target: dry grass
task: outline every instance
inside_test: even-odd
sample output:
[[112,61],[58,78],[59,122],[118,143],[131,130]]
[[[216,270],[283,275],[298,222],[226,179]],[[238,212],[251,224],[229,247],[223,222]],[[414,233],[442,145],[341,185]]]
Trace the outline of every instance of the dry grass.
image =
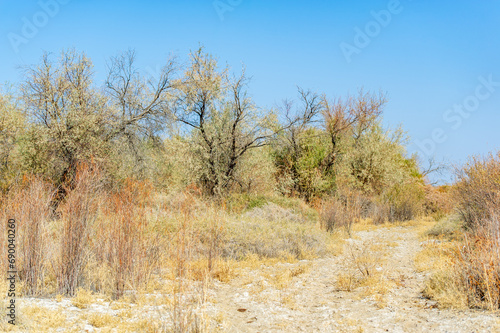
[[492,311],[500,309],[500,238],[489,235],[476,234],[466,238],[465,243],[456,259],[456,266],[460,280],[463,284],[469,307],[476,308],[484,308]]
[[424,237],[430,237],[440,239],[445,238],[449,240],[460,240],[463,235],[463,222],[458,215],[454,214],[455,215],[449,215],[440,220],[430,229],[425,230]]
[[430,277],[426,280],[425,287],[423,291],[424,296],[437,301],[441,307],[451,307],[463,309],[467,306],[466,298],[459,282],[459,277],[454,267],[454,258],[456,258],[457,249],[460,247],[460,242],[455,239],[450,237],[450,230],[453,233],[457,232],[448,224],[455,220],[451,217],[436,223],[426,224],[420,231],[420,235],[422,240],[422,250],[416,256],[414,260],[417,271],[424,272],[431,272]]
[[416,255],[415,262],[418,271],[432,272],[422,293],[427,297],[437,301],[441,307],[449,307],[461,309],[468,308],[479,308],[495,311],[499,309],[500,289],[500,272],[498,252],[499,244],[486,237],[475,234],[461,232],[454,217],[451,217],[440,222],[422,234],[429,238],[424,243],[424,248]]
[[97,328],[111,327],[116,326],[118,318],[109,314],[103,313],[91,313],[87,318],[88,323],[93,326]]
[[388,241],[383,241],[379,239],[366,242],[362,242],[354,241],[348,244],[347,249],[348,260],[345,271],[341,272],[337,277],[336,285],[338,290],[343,291],[352,292],[358,290],[358,297],[364,298],[369,297],[373,299],[379,308],[385,307],[386,303],[385,296],[396,284],[387,277],[384,266],[385,257],[388,252],[388,248],[398,244]]
[[337,285],[337,290],[350,292],[352,291],[359,286],[359,279],[355,272],[351,270],[351,271],[346,272],[342,272],[337,276],[336,287]]
[[72,299],[72,305],[80,309],[84,309],[94,302],[94,297],[91,291],[88,291],[84,289],[78,289],[75,295]]
[[283,291],[289,287],[295,277],[299,276],[308,272],[311,268],[311,264],[306,263],[304,264],[300,264],[293,267],[283,267],[274,269],[270,272],[266,272],[264,275],[266,279],[275,289]]
[[55,328],[64,327],[68,325],[66,313],[60,309],[54,310],[43,307],[35,306],[29,306],[25,307],[20,307],[16,320],[16,325],[9,324],[5,321],[0,322],[0,330],[3,332],[17,331],[28,332],[53,332]]
[[[22,255],[20,262],[30,262],[31,274],[22,273],[18,289],[26,293],[57,298],[58,304],[67,304],[64,297],[72,296],[70,304],[91,314],[76,321],[80,330],[84,322],[105,330],[120,326],[120,331],[183,332],[206,332],[212,320],[206,316],[207,290],[214,280],[228,283],[247,270],[261,270],[264,266],[269,268],[270,280],[281,292],[282,303],[293,308],[293,295],[288,293],[288,288],[297,276],[308,272],[310,265],[299,261],[340,254],[344,244],[345,232],[324,233],[317,222],[314,210],[301,201],[273,199],[273,203],[264,203],[242,213],[228,212],[220,201],[214,202],[200,198],[196,192],[180,192],[167,195],[157,193],[146,183],[129,179],[110,188],[95,165],[80,165],[77,169],[76,178],[66,189],[66,195],[61,201],[55,214],[50,217],[48,208],[53,189],[48,185],[31,177],[1,202],[2,218],[12,215],[26,219],[21,210],[33,215],[30,227],[32,239],[26,238],[26,249],[38,249]],[[110,317],[99,318],[92,314],[91,305],[99,299],[113,300],[111,307],[116,309],[123,318],[128,318],[135,323],[124,326]],[[158,320],[141,321],[132,312],[127,303],[139,306],[156,304]],[[289,268],[280,267],[284,263],[293,263]],[[160,300],[144,295],[159,295]],[[28,196],[36,201],[23,200]]]
[[[238,260],[242,260],[250,255],[255,254],[261,258],[278,258],[285,259],[291,255],[298,259],[309,259],[325,255],[328,251],[329,237],[311,222],[303,219],[292,212],[284,213],[283,208],[273,205],[266,207],[265,214],[259,214],[263,211],[258,207],[257,212],[253,210],[241,217],[236,216],[228,219],[226,226],[226,241],[222,250],[222,256]],[[276,209],[276,214],[271,213]]]

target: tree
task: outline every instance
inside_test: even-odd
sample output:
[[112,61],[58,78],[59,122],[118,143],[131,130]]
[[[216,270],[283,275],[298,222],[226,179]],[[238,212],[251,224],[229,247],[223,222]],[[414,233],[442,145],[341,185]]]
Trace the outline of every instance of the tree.
[[109,128],[104,140],[113,142],[114,148],[115,160],[120,162],[115,164],[115,169],[121,169],[125,166],[134,176],[143,176],[148,166],[148,151],[155,150],[161,150],[161,142],[160,137],[166,126],[170,124],[175,92],[179,83],[178,73],[179,69],[175,57],[170,57],[165,64],[156,75],[145,78],[135,65],[136,57],[134,50],[129,50],[111,59],[108,64],[108,74],[105,84],[105,94],[108,100],[108,104],[112,111],[108,120]]
[[[275,143],[275,153],[277,166],[279,170],[279,177],[289,177],[293,192],[309,201],[314,196],[328,193],[332,194],[336,187],[337,172],[336,168],[339,157],[343,152],[341,148],[344,141],[351,141],[356,145],[362,138],[376,123],[381,114],[385,99],[383,95],[370,94],[360,90],[357,97],[348,96],[346,99],[338,98],[331,102],[325,97],[312,92],[299,89],[300,106],[293,113],[293,103],[284,102],[284,111],[288,123],[290,124]],[[323,119],[318,119],[321,114]],[[354,145],[351,149],[357,149]]]
[[386,102],[385,96],[381,93],[377,95],[372,93],[366,93],[360,88],[357,97],[348,96],[345,100],[339,97],[331,102],[325,101],[325,106],[323,114],[324,126],[325,130],[328,135],[331,146],[330,153],[325,160],[323,168],[328,171],[335,163],[337,155],[339,151],[339,143],[343,138],[350,137],[357,141],[361,138],[363,134],[373,126],[382,114],[383,108]]
[[322,188],[327,187],[321,176],[317,171],[325,157],[327,146],[325,133],[318,128],[313,126],[319,122],[318,118],[324,110],[325,104],[325,98],[313,92],[298,88],[300,104],[294,108],[294,103],[290,101],[284,101],[281,110],[285,118],[284,130],[277,136],[273,143],[275,161],[278,169],[278,177],[281,182],[289,183],[290,190],[308,199],[309,199]]
[[49,175],[57,184],[61,184],[74,173],[77,161],[103,158],[107,149],[105,135],[110,130],[105,120],[109,118],[109,110],[106,106],[106,100],[93,85],[92,63],[85,54],[79,54],[74,51],[62,52],[58,62],[53,62],[48,54],[43,55],[41,65],[29,67],[25,70],[26,78],[22,86],[23,100],[29,119],[33,125],[30,129],[25,150],[28,164],[31,170]]
[[139,139],[158,132],[169,110],[168,102],[174,88],[176,65],[173,59],[169,60],[162,70],[158,79],[144,79],[134,65],[135,55],[132,50],[110,60],[109,71],[104,91],[95,86],[93,80],[94,76],[92,62],[85,54],[71,50],[62,52],[58,61],[53,61],[50,55],[45,53],[40,64],[25,69],[26,79],[22,86],[23,102],[32,125],[25,146],[25,154],[28,165],[31,170],[49,175],[57,185],[73,180],[77,162],[91,160],[104,163],[110,157],[120,140],[128,142],[132,150],[136,149]]
[[238,175],[243,158],[250,150],[258,148],[268,144],[268,139],[277,133],[280,129],[270,130],[270,115],[261,112],[247,95],[246,90],[248,81],[244,72],[238,77],[229,77],[227,68],[219,70],[216,59],[205,53],[202,48],[190,55],[190,64],[185,74],[176,105],[176,118],[190,134],[192,152],[197,162],[196,172],[198,176],[198,180],[207,194],[214,195],[225,193],[234,185],[241,184]]
[[348,140],[344,140],[339,148],[342,154],[342,158],[338,161],[336,170],[337,174],[349,187],[354,188],[368,194],[380,195],[383,191],[412,177],[413,165],[411,160],[406,159],[404,145],[407,138],[404,132],[400,129],[393,131],[384,131],[379,123],[375,123],[361,136],[357,139],[353,137]]

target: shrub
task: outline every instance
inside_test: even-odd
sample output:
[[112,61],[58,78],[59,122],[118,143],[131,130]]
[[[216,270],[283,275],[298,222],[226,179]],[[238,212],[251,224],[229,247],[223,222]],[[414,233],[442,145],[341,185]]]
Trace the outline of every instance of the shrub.
[[95,254],[102,261],[101,263],[110,267],[112,273],[113,295],[115,299],[119,298],[123,295],[126,284],[132,284],[136,286],[147,277],[149,266],[155,264],[154,258],[148,258],[145,241],[146,221],[144,211],[144,204],[151,190],[147,183],[142,183],[128,179],[122,188],[107,197],[107,204],[104,209],[107,217],[100,219],[99,232],[96,236],[103,235],[94,250]]
[[393,186],[388,192],[385,197],[390,208],[389,209],[388,220],[391,222],[412,220],[418,216],[423,212],[424,194],[423,186],[417,182],[407,181],[407,182]]
[[450,194],[450,188],[447,186],[443,186],[435,187],[428,184],[425,188],[425,195],[424,210],[426,215],[430,215],[437,221],[441,219],[452,212],[453,206],[452,198]]
[[461,250],[457,262],[457,269],[460,275],[466,294],[469,307],[474,308],[483,308],[491,310],[498,310],[500,307],[500,254],[498,250],[500,247],[499,222],[496,218],[488,223],[494,224],[497,230],[496,235],[491,235],[489,232],[485,234],[477,234],[474,236],[466,239],[465,245]]
[[491,154],[485,158],[474,157],[461,169],[457,170],[458,181],[455,186],[452,193],[457,203],[457,210],[467,230],[463,246],[456,250],[451,257],[453,265],[453,270],[444,275],[437,275],[428,288],[431,294],[442,288],[438,293],[440,298],[449,293],[454,293],[465,299],[466,307],[496,310],[500,309],[500,251],[500,223],[499,219],[500,205],[499,191],[500,187],[500,154]]
[[349,235],[351,234],[351,228],[353,223],[360,221],[362,204],[363,203],[362,198],[359,194],[353,191],[343,191],[343,193],[334,198],[332,198],[324,203],[320,215],[322,227],[327,231],[331,232],[338,228],[344,228]]
[[68,190],[64,203],[60,208],[62,212],[62,219],[61,252],[58,276],[58,286],[61,293],[73,295],[81,282],[82,277],[87,260],[87,249],[93,225],[98,215],[101,202],[102,180],[100,172],[96,166],[92,166],[85,164],[79,164],[76,169],[76,173],[74,181],[74,188]]
[[38,177],[32,176],[25,176],[21,183],[16,185],[10,192],[7,199],[7,218],[15,218],[17,225],[19,260],[18,267],[20,280],[24,283],[25,293],[29,295],[34,295],[38,294],[40,286],[44,284],[44,265],[48,262],[47,234],[46,230],[50,212],[50,202],[54,192],[53,187]]
[[486,224],[491,221],[492,213],[500,211],[500,152],[495,155],[491,153],[487,158],[472,157],[469,161],[462,169],[457,170],[457,176],[458,180],[453,191],[454,197],[457,202],[458,210],[460,214],[465,222],[467,228],[473,229]]
[[13,102],[6,97],[0,95],[0,192],[6,192],[9,187],[14,184],[21,167],[21,162],[19,144],[21,138],[25,130],[25,120],[20,110],[15,107]]

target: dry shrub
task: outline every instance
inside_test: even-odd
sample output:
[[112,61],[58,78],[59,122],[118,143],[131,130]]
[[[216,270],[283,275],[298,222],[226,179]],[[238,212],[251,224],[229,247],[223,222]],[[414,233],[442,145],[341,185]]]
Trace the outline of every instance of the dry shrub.
[[459,277],[453,282],[456,290],[460,290],[468,307],[498,310],[500,303],[500,227],[499,219],[500,209],[500,153],[495,155],[491,154],[485,158],[474,157],[461,169],[457,171],[458,181],[454,188],[453,195],[457,203],[457,209],[468,231],[463,245],[452,258],[454,266],[454,274]]
[[453,208],[453,204],[450,192],[450,188],[447,186],[442,186],[436,187],[428,184],[425,188],[425,199],[424,208],[425,214],[433,217],[437,221],[448,215],[452,212]]
[[73,295],[82,282],[82,279],[85,267],[88,262],[88,246],[94,224],[97,218],[101,202],[102,186],[102,177],[100,171],[95,165],[79,164],[73,182],[74,185],[70,188],[66,189],[67,195],[63,203],[60,207],[62,214],[61,252],[58,273],[58,290],[64,294]]
[[191,195],[186,195],[185,199],[182,203],[180,208],[182,215],[179,228],[175,237],[176,248],[174,254],[175,264],[174,271],[176,279],[175,290],[173,294],[173,301],[170,306],[169,314],[172,321],[172,326],[170,329],[174,332],[202,332],[204,327],[203,316],[196,312],[197,305],[205,303],[206,285],[209,269],[211,271],[214,258],[212,257],[208,264],[204,283],[200,286],[194,285],[191,281],[192,273],[190,269],[191,264],[194,260],[196,244],[199,240],[194,229],[193,223],[194,219],[193,214],[196,201]]
[[361,209],[363,201],[361,196],[354,192],[350,191],[345,191],[336,198],[332,198],[323,204],[320,215],[321,223],[322,227],[327,231],[331,232],[339,228],[344,228],[349,235],[351,234],[351,228],[353,223],[358,222],[361,217]]
[[437,268],[430,277],[423,292],[425,296],[436,300],[445,307],[485,309],[495,311],[500,308],[500,238],[482,233],[468,233],[461,246],[452,248],[439,255],[433,264]]
[[385,203],[374,203],[372,207],[372,216],[373,223],[377,225],[387,223],[390,219],[391,213],[391,208],[389,204]]
[[460,255],[457,259],[457,269],[461,276],[461,281],[465,288],[468,303],[469,307],[476,308],[483,308],[491,310],[498,310],[500,307],[500,237],[499,220],[496,218],[490,222],[490,227],[495,225],[495,233],[490,230],[484,230],[478,231],[470,237],[466,238],[465,244],[460,251]]
[[379,253],[377,253],[376,248],[373,243],[364,242],[357,244],[351,242],[347,246],[348,250],[350,266],[358,271],[362,279],[366,279],[374,275],[376,271],[375,269],[378,263],[380,263]]
[[127,179],[122,188],[106,197],[107,206],[103,209],[106,217],[101,219],[98,235],[102,237],[101,242],[97,242],[93,252],[102,266],[108,267],[112,273],[112,296],[116,299],[122,296],[127,285],[131,287],[136,288],[149,278],[152,268],[157,265],[158,258],[153,255],[155,251],[151,251],[153,246],[157,245],[152,239],[150,244],[146,243],[147,233],[147,223],[145,213],[145,206],[151,191],[151,186],[144,182],[140,182]]
[[411,182],[406,183],[393,186],[390,190],[378,197],[373,198],[368,209],[364,214],[367,217],[371,217],[374,224],[383,224],[387,222],[393,223],[412,220],[419,216],[423,213],[425,195],[422,184]]
[[50,211],[49,207],[54,191],[50,184],[35,176],[25,176],[22,181],[11,190],[6,200],[4,214],[7,219],[12,218],[16,220],[16,227],[18,259],[17,267],[20,279],[23,284],[24,293],[28,295],[35,295],[39,293],[41,287],[44,283],[44,264],[47,263],[47,223]]
[[[465,239],[461,245],[448,255],[450,263],[449,267],[439,270],[431,277],[424,292],[428,296],[436,299],[445,306],[479,308],[497,311],[500,307],[500,227],[496,198],[492,191],[495,187],[494,174],[491,180],[485,173],[492,165],[492,161],[483,161],[473,160],[475,164],[466,166],[462,172],[463,177],[457,185],[455,193],[459,201],[459,212],[468,230],[464,235]],[[452,234],[463,224],[458,221],[449,226],[436,227],[429,231],[428,234]],[[466,198],[469,193],[470,197]]]
[[390,206],[389,214],[388,218],[389,222],[404,221],[412,220],[422,214],[425,193],[421,184],[412,182],[408,182],[406,183],[394,186],[386,195],[387,202]]
[[456,202],[457,200],[458,210],[469,229],[473,229],[491,221],[491,212],[500,212],[500,152],[495,155],[491,154],[485,158],[474,157],[461,169],[457,171],[458,180],[453,192]]
[[366,242],[355,240],[351,240],[347,243],[346,250],[347,250],[346,267],[337,277],[337,281],[336,285],[339,290],[351,292],[361,286],[362,290],[360,294],[364,297],[373,297],[379,307],[385,306],[385,300],[384,295],[387,294],[394,284],[387,278],[383,268],[386,254],[387,245],[380,238]]

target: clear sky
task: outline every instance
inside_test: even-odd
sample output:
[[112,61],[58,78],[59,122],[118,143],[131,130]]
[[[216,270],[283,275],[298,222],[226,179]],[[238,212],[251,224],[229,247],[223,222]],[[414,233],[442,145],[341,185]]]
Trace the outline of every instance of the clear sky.
[[18,83],[22,79],[20,66],[36,63],[44,51],[54,52],[73,47],[88,54],[94,62],[98,81],[104,78],[106,59],[130,48],[136,49],[140,67],[146,72],[153,71],[172,53],[185,60],[189,52],[201,45],[237,71],[245,64],[252,79],[250,92],[260,107],[273,107],[282,100],[296,96],[296,85],[335,97],[354,92],[360,87],[371,90],[387,92],[389,101],[384,114],[384,125],[393,127],[402,124],[412,138],[408,146],[409,152],[419,152],[423,159],[431,156],[454,163],[463,162],[470,154],[484,154],[500,147],[500,0],[467,1],[463,0],[319,1],[196,0],[170,1],[61,0],[23,1],[0,0],[0,82]]

